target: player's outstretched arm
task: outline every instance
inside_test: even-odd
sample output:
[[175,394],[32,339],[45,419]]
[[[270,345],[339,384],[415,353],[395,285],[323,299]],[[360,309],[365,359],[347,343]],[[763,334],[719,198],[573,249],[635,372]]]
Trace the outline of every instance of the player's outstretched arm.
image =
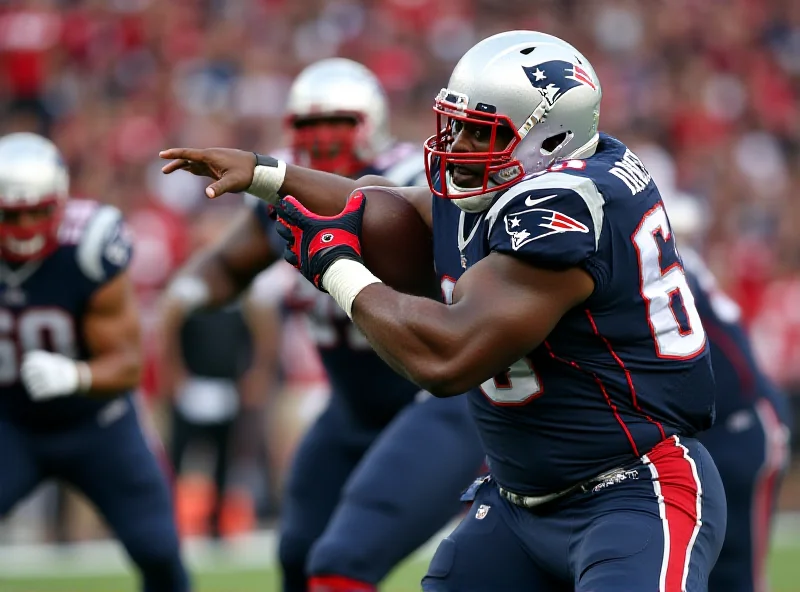
[[274,203],[282,196],[296,193],[302,195],[309,208],[323,215],[334,214],[341,211],[348,196],[357,186],[355,181],[344,177],[291,165],[270,157],[257,157],[254,153],[240,150],[223,148],[195,149],[187,148],[174,148],[160,152],[159,157],[173,161],[163,167],[162,171],[167,174],[183,169],[196,175],[210,177],[215,181],[206,188],[206,196],[213,199],[225,193],[248,192],[270,203]]
[[[383,177],[371,175],[355,180],[333,174],[288,164],[273,158],[235,149],[221,148],[198,149],[188,148],[173,148],[160,152],[160,157],[171,161],[161,169],[166,175],[181,169],[199,176],[205,176],[215,180],[206,188],[206,195],[210,198],[215,198],[225,193],[247,192],[273,205],[282,197],[292,195],[311,211],[324,216],[332,216],[342,211],[351,193],[359,188],[369,186],[396,186],[393,182]],[[402,194],[417,207],[424,220],[430,221],[430,193],[422,188],[403,188]]]
[[91,383],[88,389],[89,395],[116,395],[123,391],[135,388],[140,380],[142,361],[139,315],[132,282],[127,272],[122,272],[112,280],[97,290],[91,299],[84,319],[82,328],[89,351],[88,368],[91,374]]
[[579,268],[557,271],[536,268],[511,256],[494,253],[469,269],[456,283],[451,306],[422,298],[401,294],[380,283],[366,286],[353,301],[352,318],[382,358],[405,376],[437,396],[450,396],[460,394],[500,374],[541,344],[564,314],[590,296],[595,284],[588,274]]

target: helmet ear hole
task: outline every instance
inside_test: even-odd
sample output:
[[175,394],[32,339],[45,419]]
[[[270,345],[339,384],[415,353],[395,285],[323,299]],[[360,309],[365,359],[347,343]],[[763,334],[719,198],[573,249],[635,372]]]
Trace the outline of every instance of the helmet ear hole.
[[563,132],[556,135],[550,137],[546,139],[542,142],[542,150],[548,153],[551,153],[559,147],[563,143],[567,136],[569,132]]

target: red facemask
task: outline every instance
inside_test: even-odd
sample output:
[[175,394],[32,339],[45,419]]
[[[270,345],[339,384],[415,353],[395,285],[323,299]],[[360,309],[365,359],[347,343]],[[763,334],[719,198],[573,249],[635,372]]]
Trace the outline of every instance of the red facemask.
[[356,175],[365,168],[366,164],[357,157],[356,149],[362,124],[349,118],[333,119],[321,118],[318,120],[290,121],[291,146],[295,160],[299,164],[317,170],[350,177]]
[[[44,258],[51,254],[58,246],[58,232],[64,213],[64,201],[56,197],[41,200],[36,206],[0,207],[0,258],[7,261],[22,262]],[[35,215],[35,219],[23,222],[21,216],[27,212]]]
[[[448,199],[457,199],[485,194],[490,191],[497,191],[511,186],[525,174],[520,162],[512,157],[512,153],[522,139],[511,120],[506,116],[484,111],[464,108],[463,104],[457,102],[457,97],[448,95],[444,98],[436,98],[433,110],[436,114],[437,133],[427,139],[424,145],[426,170],[431,191],[437,196]],[[454,136],[452,127],[454,121],[484,126],[490,128],[490,136],[487,152],[451,152]],[[456,194],[450,193],[447,186],[446,173],[448,169],[457,165],[472,167],[480,164],[484,170],[481,187],[469,188]],[[501,150],[496,150],[498,129],[502,126],[514,132],[514,138]],[[490,184],[491,176],[503,171],[504,178],[501,183]],[[438,171],[441,182],[438,189],[433,186],[432,175]],[[432,169],[433,163],[437,166]]]

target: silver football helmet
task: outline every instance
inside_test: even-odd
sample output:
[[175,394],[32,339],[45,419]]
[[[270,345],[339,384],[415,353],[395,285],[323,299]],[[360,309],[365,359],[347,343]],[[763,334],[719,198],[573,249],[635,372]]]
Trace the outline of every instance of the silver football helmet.
[[[343,58],[331,58],[314,63],[301,72],[290,89],[286,111],[290,134],[290,143],[298,163],[319,170],[350,175],[372,162],[392,141],[389,130],[387,97],[377,77],[362,64]],[[351,120],[348,126],[324,125],[334,119],[339,120]]]
[[[599,110],[602,92],[596,73],[587,59],[570,44],[554,36],[532,31],[512,31],[491,36],[472,47],[456,65],[448,84],[435,99],[434,111],[437,115],[437,133],[426,141],[428,176],[432,191],[438,196],[453,199],[464,210],[474,212],[486,209],[497,191],[511,186],[527,174],[542,171],[558,160],[591,156],[597,147]],[[451,151],[454,139],[454,121],[490,127],[491,138],[488,152],[456,153]],[[451,173],[454,165],[484,166],[483,184],[477,187],[460,187],[453,182]],[[507,146],[495,146],[496,133],[499,126],[510,128],[514,136]],[[433,178],[438,170],[442,188],[434,188]]]
[[50,140],[32,133],[25,132],[10,134],[0,138],[0,258],[21,261],[45,257],[58,246],[58,231],[68,196],[69,182],[68,170],[60,152]]

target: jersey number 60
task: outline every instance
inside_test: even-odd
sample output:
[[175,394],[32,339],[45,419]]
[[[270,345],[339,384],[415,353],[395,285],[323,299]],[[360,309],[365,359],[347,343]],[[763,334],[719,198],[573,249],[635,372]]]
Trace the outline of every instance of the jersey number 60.
[[17,316],[8,310],[0,308],[0,385],[11,385],[19,379],[21,356],[24,352],[40,349],[52,351],[73,358],[77,355],[76,335],[72,318],[61,309],[40,307],[26,310]]

